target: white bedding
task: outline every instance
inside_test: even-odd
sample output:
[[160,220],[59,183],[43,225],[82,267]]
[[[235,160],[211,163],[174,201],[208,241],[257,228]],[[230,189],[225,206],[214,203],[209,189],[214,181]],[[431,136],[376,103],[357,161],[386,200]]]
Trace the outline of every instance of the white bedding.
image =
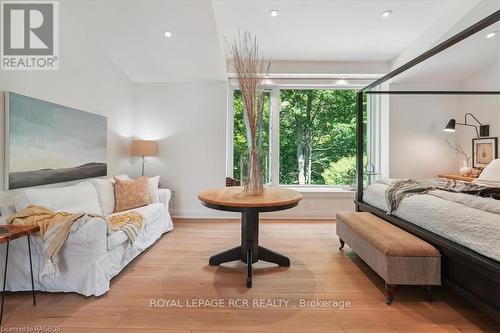
[[[462,245],[490,258],[500,261],[500,214],[471,207],[462,203],[448,200],[446,195],[438,196],[430,194],[419,194],[404,198],[397,209],[392,214]],[[386,183],[374,183],[367,188],[362,201],[388,212],[385,196]],[[491,206],[493,199],[477,198],[485,206]],[[495,200],[499,206],[500,202]]]

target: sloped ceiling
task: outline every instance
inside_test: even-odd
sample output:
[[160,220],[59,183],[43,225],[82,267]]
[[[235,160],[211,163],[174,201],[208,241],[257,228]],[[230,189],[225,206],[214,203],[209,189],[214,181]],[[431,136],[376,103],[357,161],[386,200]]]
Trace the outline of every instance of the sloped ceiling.
[[[211,1],[149,1],[145,0],[127,1],[98,1],[78,1],[61,3],[61,5],[69,8],[75,18],[79,20],[91,36],[96,40],[107,56],[119,66],[133,82],[170,82],[226,80],[225,60],[220,47]],[[166,29],[172,33],[172,38],[165,38],[163,34]]]
[[[480,72],[485,68],[489,67],[494,63],[499,61],[500,57],[500,23],[496,23],[438,54],[393,79],[391,83],[403,84],[409,87],[413,86],[418,87],[424,85],[434,85],[438,87],[453,89],[469,77]],[[485,37],[492,32],[498,32],[495,36],[488,38]],[[496,74],[500,82],[500,72]],[[489,89],[497,89],[496,84]],[[482,89],[487,90],[488,88],[483,86]]]
[[[181,82],[227,80],[225,39],[231,40],[241,31],[250,31],[258,36],[262,51],[274,61],[329,62],[389,62],[424,31],[437,21],[448,9],[462,2],[458,0],[356,1],[327,1],[305,0],[300,1],[176,0],[152,1],[148,0],[124,1],[61,1],[62,13],[69,13],[75,20],[79,20],[83,27],[102,49],[105,54],[134,82]],[[382,12],[390,8],[394,13],[384,20],[381,16]],[[272,8],[281,11],[277,17],[270,17],[269,12]],[[165,38],[163,34],[166,29],[172,33],[172,38]]]

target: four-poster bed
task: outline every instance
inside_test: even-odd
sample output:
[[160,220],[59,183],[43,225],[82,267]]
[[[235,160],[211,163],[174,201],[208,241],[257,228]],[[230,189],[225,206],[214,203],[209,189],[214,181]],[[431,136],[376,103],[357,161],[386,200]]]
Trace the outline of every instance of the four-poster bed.
[[411,233],[433,245],[442,253],[442,270],[443,284],[464,297],[470,302],[484,310],[500,321],[500,262],[492,258],[481,254],[467,247],[406,220],[390,214],[383,210],[368,203],[363,200],[364,190],[364,170],[363,163],[365,130],[363,124],[363,95],[500,95],[500,91],[486,91],[422,90],[375,90],[385,83],[430,58],[492,25],[500,21],[500,10],[473,25],[443,42],[360,90],[357,94],[357,193],[355,202],[357,211],[369,212]]

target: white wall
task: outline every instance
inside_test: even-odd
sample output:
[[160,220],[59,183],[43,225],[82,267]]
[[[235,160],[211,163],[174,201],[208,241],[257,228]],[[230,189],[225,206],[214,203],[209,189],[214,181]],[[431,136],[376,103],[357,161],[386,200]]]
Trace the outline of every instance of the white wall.
[[[490,125],[490,137],[500,137],[500,95],[473,95],[471,96],[461,96],[459,100],[459,106],[456,117],[457,122],[464,122],[464,117],[467,112],[472,113],[481,123]],[[464,90],[500,90],[500,59],[486,66],[478,73],[470,77],[461,83],[460,87]],[[454,134],[457,141],[468,154],[472,154],[472,138],[475,137],[475,130],[472,128],[457,126],[456,131]],[[467,122],[479,126],[470,116],[467,120]],[[500,154],[500,148],[498,153]]]
[[[146,174],[161,174],[161,186],[171,188],[176,193],[171,205],[173,215],[184,217],[236,217],[238,215],[211,210],[202,206],[196,196],[200,190],[225,186],[227,91],[227,82],[165,83],[132,83],[115,64],[111,62],[85,30],[85,24],[78,19],[78,7],[62,2],[60,6],[60,71],[14,72],[0,72],[0,91],[11,91],[71,107],[107,116],[108,120],[108,175],[127,173],[136,177],[140,172],[140,159],[130,159],[129,148],[131,136],[144,139],[160,140],[160,156],[147,159]],[[305,199],[297,208],[273,216],[277,217],[316,218],[332,218],[337,210],[353,210],[353,193],[318,194],[306,192]],[[311,67],[323,74],[333,68],[336,73],[350,73],[354,68],[370,74],[388,70],[386,62],[362,66],[355,64],[341,64],[321,70],[316,63]],[[10,202],[16,191],[2,194],[5,201]],[[0,141],[0,154],[3,154],[3,132]],[[0,127],[3,128],[3,113],[0,119]],[[0,174],[4,174],[1,163]],[[3,99],[0,104],[3,108]]]
[[[147,159],[146,175],[161,175],[161,185],[176,192],[171,204],[172,213],[174,217],[197,218],[238,218],[237,213],[227,213],[205,208],[197,198],[197,193],[204,189],[225,187],[226,151],[227,82],[206,82],[204,83],[139,83],[134,85],[135,108],[134,119],[134,136],[141,139],[158,140],[160,147],[160,156]],[[296,208],[283,212],[266,214],[267,217],[280,218],[311,218],[322,219],[333,218],[336,212],[342,210],[353,210],[354,193],[304,193],[305,198]],[[140,159],[135,159],[132,173],[136,175],[140,173]]]
[[[227,82],[207,82],[205,83],[142,83],[134,85],[135,99],[135,111],[133,119],[134,127],[134,136],[141,139],[158,140],[160,153],[158,157],[148,158],[145,172],[150,175],[160,174],[161,178],[161,185],[175,191],[175,196],[171,206],[173,215],[191,217],[214,217],[216,212],[202,206],[196,196],[198,192],[204,189],[221,187],[225,186],[225,141],[227,98]],[[136,176],[140,171],[140,161],[135,159],[134,170]]]
[[[11,91],[63,105],[94,113],[103,115],[108,117],[108,174],[113,175],[124,172],[128,172],[130,168],[129,148],[132,122],[132,85],[128,78],[111,62],[102,54],[92,41],[88,39],[85,30],[75,22],[74,17],[77,13],[69,6],[62,2],[60,6],[60,69],[56,71],[0,71],[0,103],[1,107],[0,124],[0,155],[4,154],[4,128],[3,91]],[[3,157],[0,166],[0,184],[3,190],[3,175],[4,169]],[[9,193],[3,192],[2,199],[9,201],[16,191],[9,191]]]
[[[458,97],[454,96],[433,95],[391,95],[390,100],[389,123],[390,132],[389,137],[389,178],[432,178],[441,173],[457,173],[459,168],[459,158],[445,143],[446,134],[443,130],[449,120],[455,117],[458,106]],[[393,85],[390,89],[399,90],[405,87]]]
[[[500,95],[461,95],[457,96],[441,95],[423,95],[419,96],[390,96],[390,177],[403,177],[424,178],[435,177],[440,173],[458,173],[460,161],[464,159],[461,155],[454,152],[445,142],[445,137],[451,143],[457,142],[470,156],[472,152],[472,138],[476,136],[475,129],[456,125],[456,131],[451,133],[442,131],[448,120],[453,118],[460,122],[464,122],[465,113],[469,112],[473,114],[484,124],[490,124],[490,137],[498,137],[500,133]],[[500,65],[498,59],[458,85],[446,87],[452,90],[500,90]],[[468,118],[468,123],[477,125],[472,118]],[[390,89],[399,89],[394,84]]]
[[[454,118],[461,123],[466,112],[471,112],[490,125],[491,136],[497,136],[499,129],[499,98],[488,96],[467,96],[423,95],[419,96],[393,95],[382,105],[389,117],[389,128],[382,137],[388,139],[389,153],[386,157],[389,161],[389,177],[403,177],[422,178],[435,177],[440,173],[458,173],[462,157],[449,148],[445,142],[446,136],[452,144],[455,140],[470,151],[472,135],[476,132],[472,129],[457,127],[456,133],[447,133],[442,130],[450,118]],[[460,3],[408,46],[402,53],[391,62],[392,70],[441,42],[466,28],[500,8],[500,1],[474,1]],[[495,89],[494,82],[499,86],[500,71],[497,62],[462,83],[458,82],[441,83],[438,87],[431,78],[426,83],[401,85],[392,84],[390,89],[424,90]],[[425,63],[420,68],[425,67]]]
[[[441,173],[458,173],[460,166],[460,161],[464,159],[461,155],[453,151],[445,142],[446,137],[451,144],[457,142],[470,156],[472,149],[472,139],[476,134],[475,129],[456,125],[456,132],[444,132],[443,129],[449,120],[453,118],[458,122],[464,123],[465,113],[470,112],[476,116],[483,124],[490,124],[490,137],[498,137],[500,133],[500,96],[494,95],[390,95],[389,104],[389,176],[396,178],[426,178],[435,177]],[[437,87],[431,85],[400,85],[392,84],[390,89],[395,90],[493,90],[500,90],[500,66],[497,60],[459,84]],[[468,123],[476,124],[472,118],[468,118]]]
[[[134,97],[135,103],[133,134],[136,138],[160,141],[160,156],[148,159],[147,175],[161,174],[161,185],[176,191],[171,205],[173,217],[202,218],[238,217],[237,213],[227,213],[208,209],[202,206],[197,198],[197,193],[204,189],[221,187],[225,186],[226,150],[226,122],[228,103],[228,90],[226,82],[206,82],[202,83],[134,83]],[[286,211],[266,214],[269,218],[328,219],[334,218],[337,211],[354,211],[354,192],[317,193],[304,191],[304,198],[297,207]],[[272,63],[271,73],[282,75],[305,74],[367,74],[372,75],[388,72],[388,63],[382,62],[360,63],[306,62],[281,62]],[[134,164],[135,175],[140,172],[140,159],[135,159]]]

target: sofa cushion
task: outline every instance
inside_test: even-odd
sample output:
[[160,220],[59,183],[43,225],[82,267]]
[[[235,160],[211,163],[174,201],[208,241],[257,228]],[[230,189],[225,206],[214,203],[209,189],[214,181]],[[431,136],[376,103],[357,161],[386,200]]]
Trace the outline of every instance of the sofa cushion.
[[82,212],[97,215],[102,215],[102,213],[95,187],[89,181],[85,181],[74,185],[62,187],[48,188],[33,188],[24,190],[22,194],[15,200],[15,209],[19,211],[31,205],[36,205],[45,207],[55,211],[64,211],[72,213],[77,213]]
[[[122,214],[129,212],[136,212],[142,215],[145,221],[145,227],[152,223],[162,215],[166,213],[165,206],[161,203],[154,203],[146,206],[141,207],[125,211],[114,213],[107,216],[112,216]],[[112,249],[118,245],[128,240],[128,239],[125,233],[121,231],[117,231],[108,236],[108,250]]]
[[165,206],[161,203],[154,203],[148,205],[136,208],[118,212],[113,213],[108,215],[108,217],[123,214],[130,212],[134,212],[138,213],[143,217],[145,221],[145,225],[149,224],[150,223],[157,218],[157,217],[166,212],[166,210]]
[[[91,184],[92,183],[96,189],[103,216],[104,215],[108,215],[114,212],[115,206],[115,202],[114,185],[115,181],[114,178],[97,178],[91,180]],[[116,176],[116,178],[123,179],[130,179],[126,174]]]

